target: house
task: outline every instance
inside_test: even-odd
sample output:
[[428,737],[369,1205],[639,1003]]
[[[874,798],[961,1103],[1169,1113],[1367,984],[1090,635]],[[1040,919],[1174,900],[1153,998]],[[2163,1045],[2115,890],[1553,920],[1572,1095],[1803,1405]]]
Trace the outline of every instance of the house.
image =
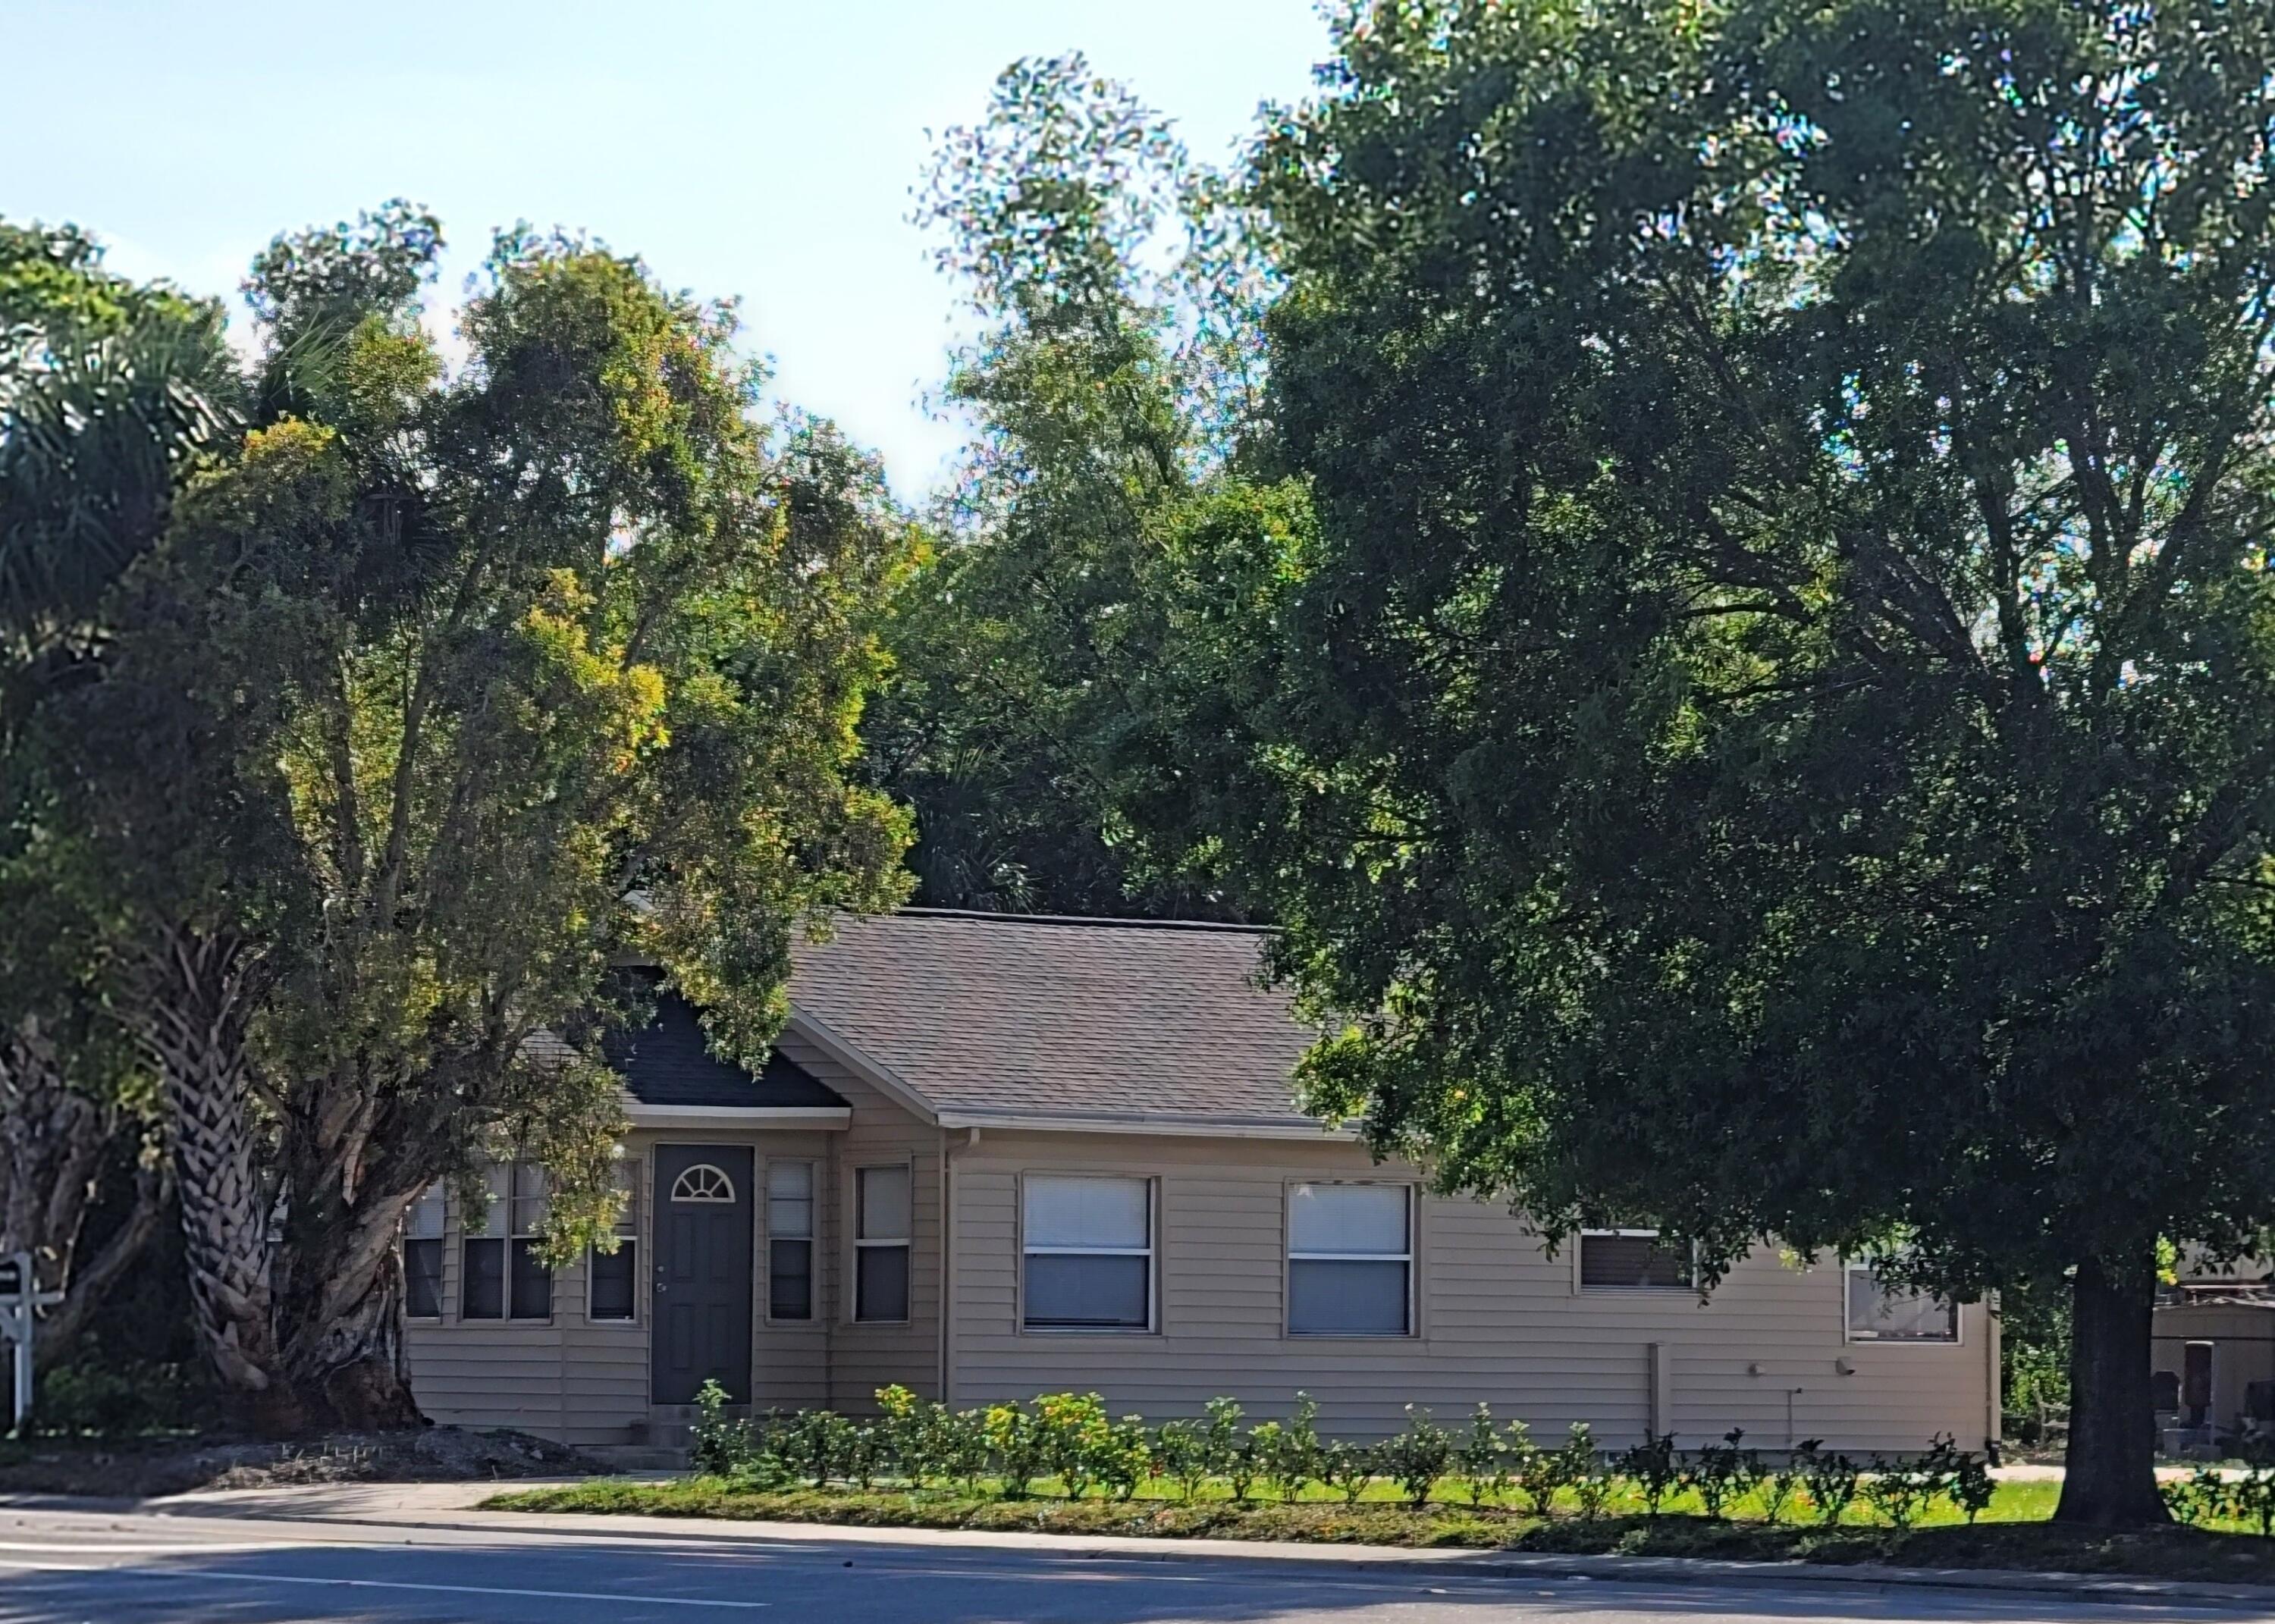
[[534,1255],[543,1190],[531,1168],[499,1167],[486,1221],[469,1230],[437,1194],[412,1212],[404,1237],[415,1393],[438,1421],[518,1427],[592,1447],[674,1439],[703,1380],[716,1377],[739,1404],[863,1409],[890,1382],[962,1407],[1054,1390],[1097,1390],[1116,1413],[1192,1414],[1221,1393],[1270,1415],[1310,1392],[1330,1434],[1361,1438],[1397,1430],[1412,1402],[1454,1424],[1482,1400],[1549,1438],[1583,1420],[1612,1447],[1654,1430],[1703,1442],[1735,1427],[1770,1450],[1813,1436],[1845,1450],[1916,1450],[1943,1431],[1969,1445],[1998,1431],[1996,1329],[1982,1307],[1884,1294],[1863,1267],[1750,1256],[1702,1301],[1687,1265],[1641,1230],[1545,1240],[1502,1206],[1430,1193],[1415,1167],[1374,1161],[1353,1133],[1328,1129],[1294,1104],[1290,1073],[1312,1035],[1258,978],[1259,933],[1221,925],[1033,918],[913,910],[841,924],[832,940],[797,949],[788,1028],[756,1076],[707,1054],[692,1008],[666,993],[654,1025],[616,1044],[632,1127],[623,1151],[629,1200],[619,1249],[548,1273]]
[[2264,1439],[2275,1433],[2275,1268],[2266,1258],[2214,1258],[2192,1247],[2181,1259],[2176,1284],[2160,1290],[2151,1322],[2152,1386],[2162,1446],[2170,1454],[2222,1454],[2238,1438]]

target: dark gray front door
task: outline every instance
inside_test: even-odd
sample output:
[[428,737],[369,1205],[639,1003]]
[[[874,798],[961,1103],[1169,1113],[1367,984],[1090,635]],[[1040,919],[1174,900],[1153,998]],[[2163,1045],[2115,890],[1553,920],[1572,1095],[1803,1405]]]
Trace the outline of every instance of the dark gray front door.
[[706,1379],[717,1379],[735,1403],[750,1402],[752,1371],[753,1151],[748,1146],[665,1144],[657,1147],[654,1182],[657,1216],[654,1309],[653,1397],[658,1404],[691,1404]]

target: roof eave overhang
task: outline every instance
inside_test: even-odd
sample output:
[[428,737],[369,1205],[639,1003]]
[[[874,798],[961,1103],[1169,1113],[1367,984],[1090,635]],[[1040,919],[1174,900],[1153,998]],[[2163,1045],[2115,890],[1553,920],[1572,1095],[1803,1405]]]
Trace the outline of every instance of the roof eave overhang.
[[1213,1116],[1151,1114],[1138,1113],[1100,1114],[966,1110],[941,1112],[939,1121],[942,1128],[1185,1137],[1350,1144],[1360,1142],[1363,1137],[1357,1128],[1335,1126],[1302,1116]]
[[931,1101],[890,1067],[859,1048],[808,1010],[798,1008],[794,1000],[786,1030],[812,1044],[826,1055],[928,1125],[941,1125],[940,1113]]
[[736,1107],[698,1105],[653,1105],[631,1099],[626,1106],[627,1116],[634,1129],[776,1129],[843,1130],[850,1126],[851,1113],[850,1107]]

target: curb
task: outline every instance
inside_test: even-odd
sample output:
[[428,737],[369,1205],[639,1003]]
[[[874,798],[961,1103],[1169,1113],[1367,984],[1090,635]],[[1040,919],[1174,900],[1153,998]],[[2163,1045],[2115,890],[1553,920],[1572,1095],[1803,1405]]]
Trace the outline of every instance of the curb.
[[[1092,1537],[1004,1531],[919,1530],[625,1515],[477,1511],[456,1517],[429,1514],[294,1514],[283,1507],[240,1510],[186,1497],[170,1499],[162,1514],[456,1532],[515,1526],[578,1538],[677,1543],[864,1545],[897,1551],[1015,1551],[1072,1562],[1220,1563],[1312,1567],[1332,1573],[1523,1580],[1559,1579],[1712,1587],[1790,1584],[1959,1590],[2139,1606],[2185,1605],[2249,1612],[2275,1620],[2275,1587],[2016,1569],[1939,1568],[1653,1556],[1528,1554],[1485,1551],[1460,1554],[1417,1552],[1401,1547],[1111,1537],[1112,1545]],[[536,1519],[578,1518],[576,1527]],[[895,1537],[956,1534],[954,1540]]]

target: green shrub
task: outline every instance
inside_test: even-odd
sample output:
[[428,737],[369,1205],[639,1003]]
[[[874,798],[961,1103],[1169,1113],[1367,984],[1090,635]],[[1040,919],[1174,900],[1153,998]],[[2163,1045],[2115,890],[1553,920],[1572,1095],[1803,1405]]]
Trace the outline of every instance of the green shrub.
[[1793,1453],[1792,1468],[1799,1472],[1821,1526],[1830,1527],[1839,1523],[1856,1497],[1862,1473],[1855,1462],[1844,1454],[1826,1454],[1821,1439],[1805,1439]]
[[1296,1408],[1285,1423],[1265,1423],[1254,1430],[1259,1472],[1265,1483],[1282,1501],[1298,1499],[1304,1486],[1319,1477],[1320,1442],[1317,1427],[1318,1404],[1311,1395],[1298,1391]]
[[1776,1469],[1765,1470],[1760,1477],[1758,1501],[1765,1521],[1772,1526],[1780,1525],[1788,1510],[1795,1510],[1805,1497],[1805,1476],[1801,1468],[1797,1452],[1789,1452],[1786,1462]]
[[1523,1422],[1512,1422],[1509,1428],[1511,1453],[1510,1478],[1522,1506],[1534,1515],[1545,1517],[1552,1514],[1554,1498],[1559,1490],[1573,1481],[1568,1447],[1549,1450],[1531,1439]]
[[982,1415],[982,1428],[988,1449],[996,1464],[1005,1499],[1025,1499],[1031,1493],[1034,1481],[1046,1473],[1047,1460],[1046,1439],[1034,1416],[1020,1403],[990,1405]]
[[2226,1506],[2228,1514],[2256,1525],[2263,1537],[2275,1533],[2275,1465],[2262,1462],[2252,1465],[2244,1475],[2228,1480]]
[[1686,1472],[1675,1445],[1675,1434],[1654,1434],[1647,1429],[1644,1441],[1623,1453],[1620,1463],[1620,1473],[1635,1482],[1650,1517],[1658,1518],[1666,1502],[1686,1483]]
[[1569,1429],[1567,1443],[1560,1452],[1563,1480],[1571,1486],[1582,1517],[1591,1522],[1601,1516],[1614,1485],[1613,1475],[1606,1471],[1587,1423],[1574,1423]]
[[2187,1478],[2160,1482],[2159,1491],[2176,1521],[2189,1527],[2233,1514],[2231,1487],[2224,1475],[2216,1467],[2201,1466]]
[[1508,1474],[1504,1447],[1487,1405],[1479,1401],[1456,1453],[1456,1467],[1472,1506],[1501,1499],[1506,1491]]
[[1146,1427],[1141,1416],[1131,1415],[1109,1424],[1095,1437],[1090,1464],[1091,1475],[1116,1499],[1126,1501],[1133,1498],[1138,1487],[1152,1475],[1153,1447]]
[[1710,1520],[1723,1521],[1727,1507],[1750,1492],[1762,1475],[1758,1455],[1742,1447],[1743,1429],[1733,1428],[1719,1445],[1704,1446],[1697,1453],[1688,1476]]
[[1418,1507],[1426,1502],[1437,1481],[1444,1476],[1455,1453],[1452,1436],[1433,1422],[1427,1409],[1410,1404],[1406,1407],[1407,1428],[1376,1447],[1376,1458],[1382,1472],[1399,1485],[1410,1505]]
[[1244,1413],[1241,1406],[1232,1398],[1220,1396],[1206,1401],[1204,1441],[1209,1475],[1227,1480],[1236,1501],[1246,1501],[1259,1469],[1253,1437],[1243,1433],[1239,1425]]
[[1099,1466],[1110,1452],[1112,1424],[1100,1395],[1064,1393],[1039,1395],[1033,1404],[1044,1476],[1057,1478],[1069,1499],[1080,1499],[1100,1476]]
[[1187,1420],[1164,1422],[1154,1434],[1153,1472],[1178,1484],[1183,1500],[1193,1501],[1209,1473],[1211,1464],[1207,1437],[1201,1423]]
[[1331,1491],[1341,1494],[1347,1504],[1356,1504],[1379,1471],[1374,1451],[1369,1446],[1336,1439],[1322,1446],[1319,1477]]

